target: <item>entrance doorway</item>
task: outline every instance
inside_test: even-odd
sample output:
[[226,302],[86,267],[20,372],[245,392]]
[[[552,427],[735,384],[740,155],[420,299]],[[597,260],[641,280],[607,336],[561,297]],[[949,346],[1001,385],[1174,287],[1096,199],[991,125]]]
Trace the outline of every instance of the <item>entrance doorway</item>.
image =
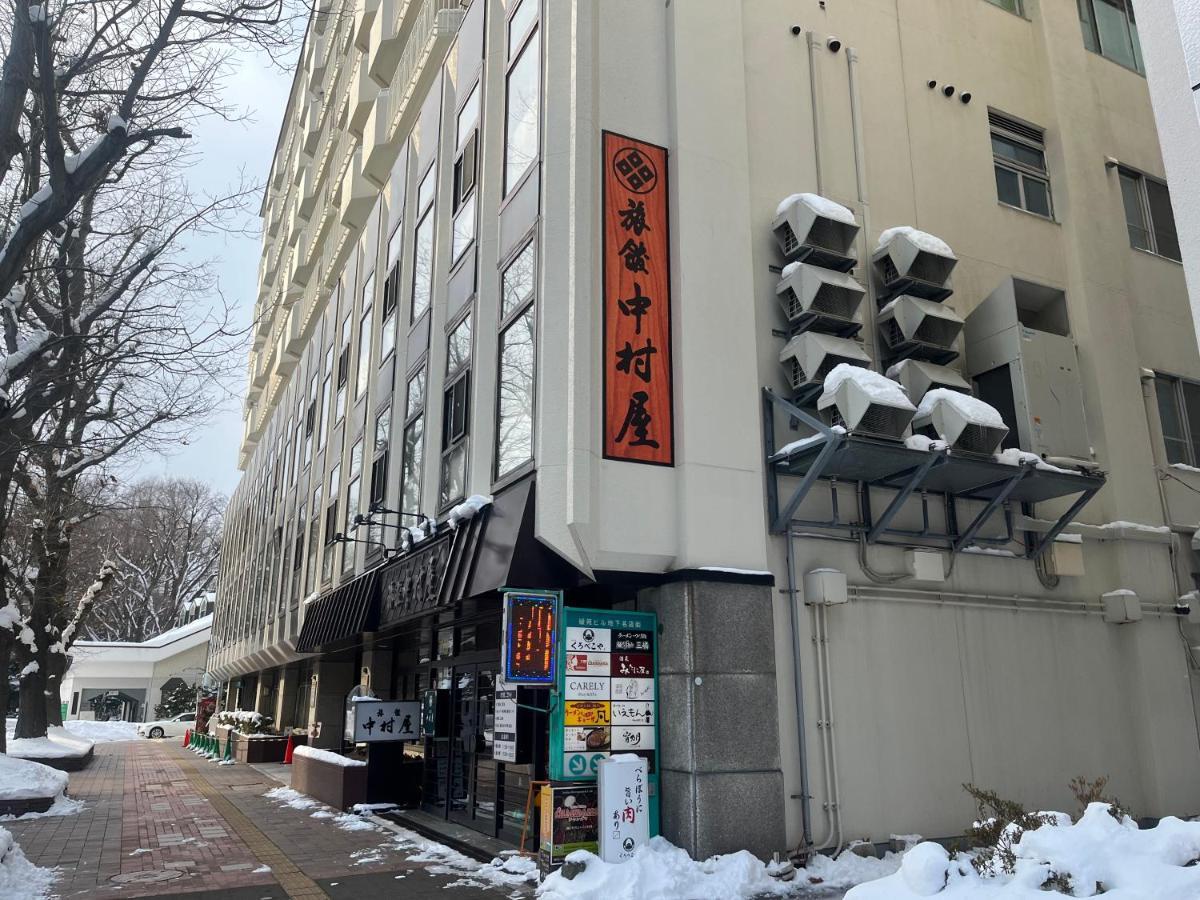
[[497,764],[493,758],[494,703],[496,670],[494,663],[454,666],[452,677],[449,747],[449,781],[447,793],[447,818],[493,837],[497,834]]

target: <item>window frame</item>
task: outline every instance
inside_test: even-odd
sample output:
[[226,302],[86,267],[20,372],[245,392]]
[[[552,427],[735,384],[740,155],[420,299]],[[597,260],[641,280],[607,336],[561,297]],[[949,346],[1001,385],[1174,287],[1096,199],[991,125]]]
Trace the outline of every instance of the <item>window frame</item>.
[[[1021,121],[1007,114],[989,110],[989,143],[992,148],[993,174],[997,168],[1003,169],[1016,176],[1021,205],[1015,205],[1001,198],[997,184],[997,198],[999,203],[1006,207],[1019,210],[1049,221],[1056,221],[1053,189],[1046,154],[1045,130],[1035,125]],[[1045,168],[1040,169],[1033,165],[996,152],[994,144],[996,138],[1009,143],[1018,145],[1041,155]],[[1045,188],[1048,213],[1044,214],[1029,208],[1026,196],[1025,178],[1040,182]],[[1039,131],[1041,135],[1040,141],[1006,128],[998,119],[1009,119],[1016,125]]]
[[[531,234],[500,265],[500,309],[502,314],[497,325],[496,394],[494,408],[493,462],[492,469],[493,484],[507,483],[524,474],[535,465],[537,378],[537,338],[539,326],[537,317],[539,249],[536,232]],[[533,337],[534,343],[533,393],[531,398],[533,407],[530,411],[530,453],[528,458],[504,472],[500,471],[501,390],[504,361],[503,357],[504,337],[513,326],[531,309],[534,317]],[[532,269],[532,287],[528,297],[518,303],[505,314],[503,310],[505,276],[527,250],[533,252]]]
[[1077,0],[1077,6],[1081,27],[1084,31],[1084,45],[1087,50],[1145,78],[1145,63],[1140,41],[1140,35],[1136,27],[1136,18],[1133,12],[1132,0],[1122,0],[1126,33],[1134,60],[1133,66],[1110,54],[1105,48],[1095,7],[1096,0]]
[[[537,153],[520,173],[513,174],[511,181],[508,166],[508,135],[510,104],[509,85],[513,70],[520,64],[530,43],[539,32],[541,23],[540,0],[518,0],[509,10],[504,23],[506,56],[504,72],[504,111],[502,168],[501,173],[502,200],[506,200],[516,193],[537,167],[540,157],[544,97],[542,89],[542,62],[543,48],[539,37],[537,66],[538,98]],[[525,31],[514,41],[511,27],[517,14],[527,3],[536,7],[536,11]]]
[[[476,344],[473,304],[467,304],[467,309],[452,321],[445,331],[446,350],[446,366],[442,390],[443,418],[441,425],[439,464],[438,510],[443,511],[464,498],[469,471],[469,462],[471,423],[471,375]],[[469,345],[465,359],[454,370],[450,368],[449,344],[455,334],[465,323],[469,332]],[[454,496],[448,492],[447,476],[450,459],[461,452],[463,456],[463,492]],[[463,408],[461,433],[453,434],[447,428],[453,429],[453,419],[447,413],[452,413],[455,400],[461,395]]]
[[[1154,374],[1156,411],[1159,417],[1159,431],[1163,441],[1163,449],[1168,465],[1185,465],[1192,468],[1200,468],[1200,438],[1193,438],[1193,434],[1200,435],[1200,423],[1195,423],[1198,430],[1194,431],[1188,415],[1186,398],[1184,392],[1185,385],[1200,393],[1200,380],[1175,375],[1155,370]],[[1181,437],[1168,438],[1163,428],[1161,408],[1162,398],[1158,388],[1162,384],[1170,384],[1175,415],[1180,425]],[[1183,460],[1171,460],[1171,449],[1172,442],[1181,443],[1185,451]]]
[[[1159,246],[1159,238],[1149,197],[1148,185],[1151,181],[1163,188],[1167,193],[1167,199],[1170,204],[1170,188],[1166,181],[1125,165],[1120,165],[1117,169],[1119,187],[1123,177],[1134,181],[1143,224],[1141,228],[1145,231],[1148,246],[1142,247],[1134,244],[1132,234],[1129,235],[1131,249],[1182,264],[1182,250],[1180,246],[1178,228],[1172,207],[1172,228],[1174,232],[1176,246],[1180,248],[1180,256],[1176,257],[1162,252]],[[1125,216],[1127,234],[1132,226],[1129,220],[1124,191],[1121,189],[1122,209]]]
[[1024,8],[1024,0],[1012,0],[1015,9],[1008,9],[1004,4],[1005,0],[986,0],[990,5],[1021,18],[1027,18]]
[[[399,484],[399,508],[403,513],[420,514],[424,493],[423,489],[425,456],[423,452],[425,439],[424,416],[427,404],[428,378],[427,357],[423,356],[419,363],[409,372],[405,380],[405,416],[401,432],[401,462]],[[421,449],[413,473],[408,471],[412,464],[409,452],[409,434],[415,427],[420,429],[417,444]],[[410,510],[405,508],[405,490],[410,473],[415,483],[416,507]],[[421,391],[416,403],[410,402],[410,388],[414,379],[422,378]]]
[[[415,225],[413,232],[413,262],[410,280],[409,323],[410,329],[432,308],[433,288],[435,280],[436,236],[436,224],[434,214],[437,190],[437,160],[433,159],[425,173],[418,179],[417,206],[414,219]],[[422,230],[427,224],[430,230],[430,253],[427,292],[423,308],[418,312],[416,308],[419,246],[422,238]],[[432,187],[426,199],[422,200],[422,188],[427,184],[427,179],[432,179]]]

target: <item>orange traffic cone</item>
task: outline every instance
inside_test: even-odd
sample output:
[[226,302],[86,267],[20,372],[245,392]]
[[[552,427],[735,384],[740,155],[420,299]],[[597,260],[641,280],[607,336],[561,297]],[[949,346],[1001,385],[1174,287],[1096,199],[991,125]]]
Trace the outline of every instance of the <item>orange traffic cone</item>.
[[288,765],[292,764],[293,759],[294,741],[293,736],[289,733],[284,755],[283,762],[284,765]]
[[189,747],[191,741],[191,737],[192,733],[190,729],[186,729],[185,734],[182,746],[185,748]]

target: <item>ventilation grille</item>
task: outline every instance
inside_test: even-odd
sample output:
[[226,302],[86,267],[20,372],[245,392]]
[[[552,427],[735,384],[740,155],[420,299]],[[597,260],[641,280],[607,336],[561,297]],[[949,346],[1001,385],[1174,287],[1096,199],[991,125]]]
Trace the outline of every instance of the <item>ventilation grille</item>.
[[926,252],[922,252],[917,255],[909,269],[908,276],[915,279],[937,285],[943,285],[949,278],[954,264],[953,260]]
[[812,302],[811,308],[817,312],[845,319],[851,319],[855,314],[862,297],[861,292],[830,284],[823,284],[818,290]]
[[1004,430],[969,423],[962,431],[954,445],[955,449],[964,452],[986,455],[994,454],[1005,435]]
[[812,380],[823,382],[825,378],[833,368],[842,363],[846,363],[853,366],[864,367],[863,361],[859,359],[839,356],[835,354],[827,354],[818,368],[816,373]]
[[898,322],[894,319],[890,319],[880,323],[880,333],[887,346],[891,348],[897,347],[904,343],[906,339]]
[[881,262],[881,275],[885,284],[892,284],[899,280],[899,274],[890,256],[891,255],[883,255]]
[[798,389],[804,386],[807,381],[802,368],[797,360],[793,358],[788,364],[787,369],[792,389]]
[[789,258],[800,250],[800,243],[790,224],[784,223],[777,230],[784,255]]
[[1044,141],[1044,130],[1035,126],[1030,125],[993,110],[989,110],[989,123],[992,128],[1001,130],[1041,145]]
[[894,407],[871,403],[853,430],[857,434],[863,434],[895,440],[899,440],[903,435],[912,418],[912,412]]
[[958,323],[933,316],[926,316],[916,330],[913,338],[920,342],[946,348],[950,347],[956,339],[961,329]]
[[845,242],[841,227],[833,221],[822,216],[818,216],[815,221],[807,236],[807,242],[811,245],[832,251],[839,254],[845,251]]

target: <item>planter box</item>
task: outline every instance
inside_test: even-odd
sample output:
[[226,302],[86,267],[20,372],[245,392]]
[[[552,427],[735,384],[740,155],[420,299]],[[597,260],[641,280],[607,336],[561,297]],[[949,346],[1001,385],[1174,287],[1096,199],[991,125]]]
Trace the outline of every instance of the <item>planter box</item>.
[[7,816],[19,816],[29,813],[37,813],[46,812],[54,803],[54,798],[29,798],[6,800],[0,800],[0,815]]
[[236,761],[244,763],[267,763],[282,762],[288,741],[287,737],[250,737],[235,733],[234,742],[234,754]]
[[18,758],[42,764],[55,769],[70,772],[79,771],[90,765],[94,756],[94,747],[88,750],[85,754],[77,756],[55,756],[47,757],[23,756]]
[[291,787],[298,792],[311,796],[330,806],[347,811],[356,804],[367,802],[367,766],[343,766],[308,757],[298,755],[293,757]]

